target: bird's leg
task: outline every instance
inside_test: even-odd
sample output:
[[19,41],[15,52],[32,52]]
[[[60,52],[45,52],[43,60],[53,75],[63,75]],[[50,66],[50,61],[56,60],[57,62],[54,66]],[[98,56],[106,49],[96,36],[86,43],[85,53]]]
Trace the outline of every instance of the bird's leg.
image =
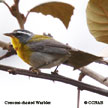
[[108,80],[108,77],[107,77],[102,81],[104,82]]
[[57,66],[53,72],[50,73],[53,74],[58,75],[58,70],[57,70],[59,66]]
[[28,69],[32,72],[36,73],[37,75],[42,72],[38,69],[33,67],[31,67]]

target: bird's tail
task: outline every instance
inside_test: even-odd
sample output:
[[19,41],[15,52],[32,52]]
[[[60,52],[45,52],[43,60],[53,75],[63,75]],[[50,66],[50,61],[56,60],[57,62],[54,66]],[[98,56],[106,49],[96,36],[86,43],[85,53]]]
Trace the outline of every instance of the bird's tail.
[[70,52],[71,56],[66,62],[63,63],[66,65],[68,65],[74,67],[74,69],[78,69],[89,64],[93,62],[101,62],[103,58],[101,57],[96,56],[92,54],[87,53],[82,51],[76,50],[72,50],[71,48]]

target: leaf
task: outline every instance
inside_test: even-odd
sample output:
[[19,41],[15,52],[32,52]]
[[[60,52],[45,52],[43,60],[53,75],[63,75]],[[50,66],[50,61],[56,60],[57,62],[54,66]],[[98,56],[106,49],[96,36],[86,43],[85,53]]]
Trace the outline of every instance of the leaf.
[[47,2],[49,3],[44,3],[37,6],[31,9],[30,12],[40,12],[44,14],[45,15],[52,15],[52,16],[60,19],[66,27],[67,28],[68,27],[71,16],[72,16],[74,7],[71,5],[66,3],[58,2]]
[[87,21],[89,29],[91,33],[96,39],[97,40],[101,42],[108,43],[108,0],[89,0],[86,12],[87,17]]

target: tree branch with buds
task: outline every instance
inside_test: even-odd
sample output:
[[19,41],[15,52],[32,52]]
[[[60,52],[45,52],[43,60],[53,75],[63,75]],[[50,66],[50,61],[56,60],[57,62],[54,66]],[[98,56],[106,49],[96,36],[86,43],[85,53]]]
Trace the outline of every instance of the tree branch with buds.
[[2,70],[11,74],[16,75],[16,74],[23,75],[27,76],[32,77],[40,78],[54,81],[58,81],[68,84],[70,84],[77,87],[81,90],[86,90],[91,91],[95,93],[102,94],[100,95],[107,96],[108,98],[108,90],[103,89],[98,87],[86,84],[72,79],[68,78],[65,77],[57,74],[49,74],[40,72],[39,74],[36,73],[28,70],[22,69],[17,68],[8,66],[0,65],[0,70]]
[[[26,22],[27,18],[31,11],[32,12],[40,12],[46,15],[48,15],[50,14],[55,17],[60,19],[66,27],[67,29],[70,19],[71,15],[72,17],[74,7],[73,7],[70,5],[64,3],[58,2],[54,2],[42,4],[33,8],[30,10],[28,12],[26,16],[24,16],[24,14],[19,11],[19,1],[21,0],[14,0],[14,4],[11,6],[8,5],[4,0],[0,0],[0,2],[4,3],[5,5],[9,10],[12,16],[14,16],[17,20],[20,27],[20,29],[24,29],[24,25]],[[43,72],[37,74],[28,70],[16,68],[15,67],[5,66],[0,64],[0,70],[16,75],[16,74],[28,76],[32,77],[45,79],[55,81],[59,81],[68,84],[78,87],[78,94],[79,92],[78,99],[78,107],[79,105],[80,90],[85,90],[100,94],[100,95],[107,96],[108,98],[108,90],[103,89],[98,87],[87,84],[86,84],[82,82],[81,81],[83,77],[81,76],[80,75],[79,81],[74,80],[60,75],[54,74],[47,74]],[[84,76],[86,76],[86,75],[94,79],[104,85],[108,87],[108,82],[107,78],[106,78],[92,70],[87,68],[88,67],[83,67],[79,69]],[[0,46],[3,50],[7,50],[8,52],[4,55],[0,57],[0,60],[4,59],[13,55],[17,53],[16,52],[13,48],[11,44],[0,41]],[[108,61],[102,60],[104,59],[100,59],[95,62],[97,62],[106,65],[108,65]],[[58,12],[62,12],[56,14],[57,10],[56,12],[52,11],[52,7],[58,9]],[[79,59],[79,55],[76,56],[74,52],[72,52],[75,57]],[[83,55],[83,51],[81,52],[79,51],[82,56],[84,56],[86,55]],[[48,7],[49,6],[49,8],[47,8],[47,11],[45,10],[46,8],[44,7]],[[63,18],[60,16],[64,16]],[[62,9],[60,7],[61,5]],[[65,11],[68,10],[68,12]],[[81,62],[81,61],[82,60],[78,61]],[[94,62],[93,60],[92,62]],[[68,20],[65,20],[66,19]],[[73,57],[74,59],[74,56]],[[76,64],[76,61],[75,62]]]

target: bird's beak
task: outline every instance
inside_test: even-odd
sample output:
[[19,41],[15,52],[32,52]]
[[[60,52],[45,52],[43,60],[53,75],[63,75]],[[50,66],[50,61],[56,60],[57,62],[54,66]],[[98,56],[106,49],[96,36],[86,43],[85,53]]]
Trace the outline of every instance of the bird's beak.
[[5,37],[6,36],[12,37],[14,35],[11,33],[4,33]]

